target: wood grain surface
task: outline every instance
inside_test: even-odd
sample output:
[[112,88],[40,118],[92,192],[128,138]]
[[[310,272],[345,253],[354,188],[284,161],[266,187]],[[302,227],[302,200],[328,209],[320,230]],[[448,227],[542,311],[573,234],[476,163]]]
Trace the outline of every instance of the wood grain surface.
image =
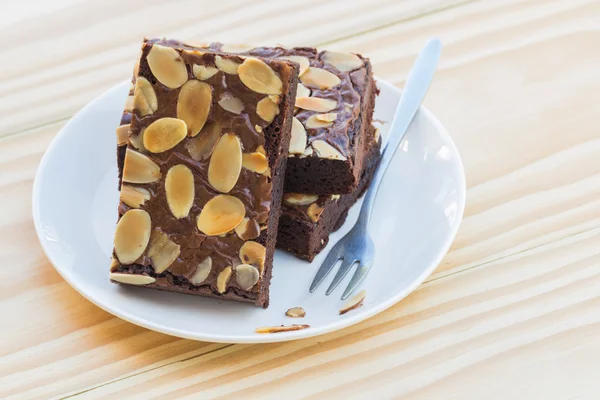
[[[157,1],[26,0],[0,3],[0,324],[0,399],[83,398],[221,398],[252,399],[308,398],[497,399],[597,399],[600,392],[600,374],[595,361],[600,358],[600,141],[600,3],[596,0],[476,0],[472,1],[426,0],[241,1]],[[362,53],[371,58],[377,76],[401,86],[418,50],[430,36],[439,36],[444,44],[443,60],[425,103],[446,126],[461,151],[467,175],[468,192],[466,216],[451,251],[428,281],[398,305],[362,323],[328,335],[288,343],[257,345],[210,344],[175,338],[141,328],[107,314],[76,293],[51,267],[36,238],[31,217],[31,188],[37,165],[46,147],[70,116],[92,99],[129,76],[142,35],[219,40],[227,42],[306,44]]]

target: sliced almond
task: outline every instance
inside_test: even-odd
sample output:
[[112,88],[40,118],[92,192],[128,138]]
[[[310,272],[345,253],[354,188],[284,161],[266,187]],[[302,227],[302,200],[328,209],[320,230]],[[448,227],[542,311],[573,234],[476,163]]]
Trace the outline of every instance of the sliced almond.
[[335,113],[330,113],[326,114],[315,114],[310,116],[305,122],[306,128],[311,129],[315,129],[327,127],[334,125],[332,121],[335,121],[337,114]]
[[199,263],[193,276],[189,279],[193,284],[198,285],[205,281],[209,275],[212,269],[212,258],[207,256],[204,260]]
[[134,208],[139,208],[144,205],[146,201],[150,200],[151,196],[149,191],[143,188],[134,186],[128,185],[123,184],[121,188],[120,195],[120,200],[128,206]]
[[193,137],[197,135],[205,125],[210,111],[212,99],[212,89],[209,84],[195,80],[190,80],[183,85],[179,93],[177,105],[177,117],[185,122],[187,126],[188,135]]
[[126,284],[135,285],[147,285],[155,282],[157,280],[150,276],[138,274],[131,274],[125,273],[111,272],[109,276],[110,280]]
[[340,194],[332,194],[334,195],[330,195],[332,196],[330,197],[332,201],[336,201],[340,199],[341,195],[340,197]]
[[261,60],[254,58],[247,58],[239,67],[238,71],[240,79],[248,88],[258,93],[267,94],[281,94],[283,86],[282,82],[280,78],[271,67]]
[[301,56],[291,55],[293,56],[282,56],[277,58],[281,59],[295,62],[299,64],[299,76],[300,76],[306,72],[310,65],[309,59],[307,57]]
[[286,312],[286,316],[288,316],[294,318],[303,318],[306,314],[305,310],[301,307],[295,307],[288,309]]
[[185,165],[179,164],[170,168],[165,179],[165,192],[168,205],[173,215],[179,219],[187,217],[193,203],[195,194],[194,176],[191,170]]
[[220,56],[217,55],[215,58],[215,64],[218,69],[228,74],[235,75],[237,75],[240,64],[228,58],[224,58]]
[[131,264],[139,258],[144,252],[148,244],[150,238],[151,220],[149,213],[143,210],[137,209],[128,210],[120,219],[115,230],[114,244],[115,252],[118,259],[122,264]]
[[143,132],[139,134],[134,136],[129,136],[128,140],[132,145],[134,148],[141,152],[145,152],[146,150],[143,144]]
[[167,87],[173,89],[177,88],[184,84],[188,78],[188,74],[185,63],[178,52],[172,48],[154,44],[151,49],[147,57],[147,61],[151,71],[158,81]]
[[264,261],[266,257],[266,248],[261,244],[257,242],[253,241],[246,241],[242,246],[239,251],[239,255],[240,259],[243,263],[257,266],[262,270],[264,266]]
[[267,169],[269,167],[267,158],[263,154],[256,152],[252,153],[244,153],[242,157],[242,166],[247,169],[260,174],[264,173]]
[[376,128],[374,132],[374,138],[375,142],[378,142],[381,135],[381,131],[380,128]]
[[126,101],[124,107],[124,111],[127,112],[132,112],[134,107],[134,97],[133,95],[129,95],[126,99]]
[[313,148],[309,146],[309,147],[306,148],[303,154],[305,156],[312,156],[313,154]]
[[324,51],[322,59],[326,64],[332,65],[342,72],[346,72],[354,70],[359,68],[364,65],[362,60],[355,54],[339,52],[329,51]]
[[316,223],[319,219],[324,210],[324,208],[320,206],[316,203],[311,203],[306,212],[309,217],[312,221]]
[[274,120],[275,116],[279,114],[279,108],[277,104],[269,96],[262,99],[257,103],[256,110],[257,115],[265,121],[270,123]]
[[343,308],[339,310],[339,314],[342,315],[354,309],[361,307],[366,296],[366,290],[362,290],[346,303]]
[[346,160],[346,157],[344,156],[336,149],[328,143],[322,140],[314,140],[311,144],[317,154],[321,158],[337,160]]
[[220,51],[230,53],[239,53],[246,52],[255,48],[256,47],[248,44],[225,44],[221,47]]
[[194,160],[198,161],[206,159],[211,155],[217,143],[221,136],[222,131],[219,123],[215,121],[206,124],[200,133],[200,134],[195,137],[190,139],[186,142],[185,147],[188,151],[190,155]]
[[220,272],[217,278],[217,289],[219,293],[223,293],[226,291],[227,287],[228,284],[232,274],[232,268],[233,267],[229,266]]
[[261,327],[256,329],[255,332],[261,334],[279,333],[286,332],[295,331],[310,328],[310,325],[305,324],[299,325],[301,324],[296,324],[288,326],[275,326]]
[[180,246],[174,242],[160,229],[154,229],[151,238],[147,254],[151,260],[155,271],[158,275],[163,272],[176,260],[180,253]]
[[309,89],[301,83],[298,83],[296,97],[310,97],[311,93],[310,89]]
[[160,153],[171,149],[184,139],[187,135],[188,130],[185,121],[175,118],[166,117],[157,120],[150,124],[145,130],[143,136],[143,146],[149,151],[153,153]]
[[245,264],[240,264],[235,267],[236,277],[236,281],[239,287],[244,290],[249,290],[259,281],[260,276],[259,272],[257,268],[251,265]]
[[340,84],[341,82],[340,78],[334,74],[324,69],[320,68],[313,67],[309,67],[307,71],[300,77],[301,82],[305,85],[309,87],[313,87],[321,89],[330,89]]
[[193,73],[196,78],[203,81],[208,79],[215,75],[219,70],[217,70],[219,69],[214,67],[194,64],[192,68]]
[[243,111],[245,107],[242,101],[238,98],[227,92],[222,94],[219,99],[218,104],[224,109],[235,114],[239,114]]
[[243,203],[236,197],[228,195],[217,195],[206,203],[197,219],[197,226],[200,231],[209,236],[215,236],[227,233],[232,230],[240,224],[245,216],[245,208]]
[[284,193],[283,198],[284,202],[291,205],[308,205],[313,203],[317,201],[319,197],[317,194],[292,193]]
[[134,108],[142,117],[153,113],[158,109],[158,101],[154,89],[152,85],[146,78],[142,77],[137,77],[135,86],[134,95]]
[[305,129],[301,122],[295,117],[293,117],[290,142],[289,149],[289,154],[302,154],[304,151],[307,144],[307,134]]
[[256,148],[255,152],[262,154],[265,156],[266,156],[266,152],[264,146],[260,145]]
[[161,177],[160,167],[149,158],[146,156],[134,150],[128,148],[126,151],[123,170],[123,181],[131,183],[150,183],[159,180]]
[[126,124],[120,126],[116,128],[117,144],[120,146],[127,144],[129,138],[129,134],[130,124]]
[[234,228],[235,231],[239,238],[245,241],[254,239],[260,236],[260,228],[257,222],[246,217],[242,221],[239,225]]
[[112,257],[111,259],[110,270],[111,272],[116,270],[120,265],[119,261],[116,258]]
[[296,107],[303,108],[301,109],[322,112],[328,112],[334,110],[337,106],[337,102],[334,100],[315,97],[297,97],[295,103]]
[[218,141],[211,156],[208,172],[208,181],[213,188],[223,193],[227,193],[235,186],[240,174],[242,163],[242,152],[240,140],[234,133],[226,133]]
[[255,125],[255,129],[257,131],[255,132],[262,133],[263,129],[259,125]]

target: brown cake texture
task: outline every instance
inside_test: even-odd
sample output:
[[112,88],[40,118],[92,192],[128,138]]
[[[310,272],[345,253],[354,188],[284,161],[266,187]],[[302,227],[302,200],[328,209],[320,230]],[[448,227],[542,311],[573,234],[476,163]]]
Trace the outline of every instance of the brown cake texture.
[[113,282],[251,303],[267,308],[269,300],[269,288],[292,122],[295,96],[298,80],[298,66],[290,61],[230,54],[184,46],[176,42],[146,40],[143,45],[133,95],[128,98],[117,135],[121,144],[117,150],[122,171],[120,205],[110,277]]

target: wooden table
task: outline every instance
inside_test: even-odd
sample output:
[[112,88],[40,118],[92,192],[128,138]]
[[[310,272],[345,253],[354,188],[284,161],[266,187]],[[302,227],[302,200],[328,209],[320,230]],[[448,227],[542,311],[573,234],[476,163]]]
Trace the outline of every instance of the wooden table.
[[[243,399],[295,398],[512,399],[597,399],[600,391],[600,187],[600,2],[596,0],[479,0],[386,0],[282,1],[278,0],[160,1],[22,0],[2,2],[0,13],[0,398],[18,399],[74,396],[78,398],[172,398],[189,395]],[[152,332],[109,315],[76,293],[52,268],[38,244],[31,217],[31,190],[36,167],[50,141],[70,117],[87,102],[129,76],[142,35],[161,35],[177,38],[216,39],[227,42],[308,44],[369,55],[377,75],[401,86],[417,51],[430,36],[439,35],[445,46],[439,71],[425,103],[447,127],[462,153],[467,176],[468,198],[464,221],[451,251],[428,281],[398,305],[358,325],[324,336],[282,344],[234,345],[194,342]]]

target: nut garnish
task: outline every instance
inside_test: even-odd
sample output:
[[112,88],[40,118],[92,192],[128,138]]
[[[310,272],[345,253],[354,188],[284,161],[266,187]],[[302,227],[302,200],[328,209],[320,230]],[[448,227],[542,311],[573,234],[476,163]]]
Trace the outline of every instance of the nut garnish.
[[347,302],[342,309],[339,310],[339,314],[342,315],[354,309],[361,307],[366,296],[366,290],[362,290]]
[[227,58],[223,58],[223,57],[217,55],[215,58],[215,64],[218,69],[228,74],[237,75],[240,64],[239,64],[232,60]]
[[248,51],[256,47],[248,44],[225,44],[221,47],[220,51],[230,53],[240,53]]
[[140,208],[147,201],[151,198],[150,192],[144,188],[128,185],[123,184],[121,188],[120,195],[120,200],[128,206],[134,208]]
[[120,126],[116,128],[117,143],[119,146],[127,144],[129,135],[130,124],[126,124]]
[[245,241],[257,238],[260,234],[260,228],[257,222],[246,217],[234,229],[239,238]]
[[143,210],[137,209],[133,209],[126,212],[120,219],[116,228],[114,240],[114,247],[117,258],[123,264],[131,264],[143,254],[148,244],[150,238],[151,220],[149,213]]
[[309,156],[313,155],[313,148],[309,146],[309,147],[306,148],[303,154],[305,156]]
[[241,100],[231,94],[227,92],[222,94],[218,103],[222,108],[226,110],[235,114],[240,114],[243,110],[245,106]]
[[265,121],[269,123],[272,122],[275,116],[279,114],[279,108],[277,103],[273,102],[270,96],[262,99],[257,103],[256,110],[257,115]]
[[298,83],[297,88],[297,92],[296,97],[310,97],[311,92],[310,89],[309,89],[301,83]]
[[244,290],[250,290],[258,281],[260,277],[259,272],[257,268],[251,265],[245,264],[240,264],[235,267],[236,277],[236,281],[239,287]]
[[127,97],[126,100],[124,107],[124,111],[128,112],[132,112],[134,107],[134,99],[133,95],[131,95]]
[[268,161],[264,155],[258,152],[252,153],[244,153],[242,157],[242,163],[243,167],[257,173],[262,174],[267,170],[268,166]]
[[346,160],[346,157],[344,156],[336,149],[328,143],[322,140],[314,140],[311,144],[314,149],[319,157],[328,159],[339,160]]
[[309,217],[312,221],[316,223],[319,219],[321,215],[324,210],[324,208],[320,206],[316,203],[311,203],[306,212]]
[[150,124],[145,130],[143,134],[143,146],[149,151],[153,153],[160,153],[168,150],[174,147],[186,137],[187,133],[187,126],[184,120],[174,118],[166,117],[157,120]]
[[240,79],[248,88],[258,93],[267,94],[281,94],[283,86],[282,82],[278,75],[274,72],[272,68],[262,61],[255,58],[247,58],[239,67],[238,71]]
[[178,98],[177,107],[177,117],[185,122],[187,126],[188,135],[193,137],[197,135],[205,125],[210,110],[212,98],[212,87],[206,83],[195,80],[190,80],[181,87]]
[[264,147],[265,146],[260,145],[256,148],[255,152],[262,154],[265,156],[266,156],[266,151]]
[[185,165],[179,164],[170,168],[165,179],[165,188],[167,203],[173,215],[179,219],[187,217],[193,203],[195,194],[194,187],[194,176],[191,170]]
[[293,117],[290,142],[289,149],[289,154],[301,154],[304,152],[307,142],[307,134],[305,129],[301,122],[295,117]]
[[286,316],[288,316],[294,318],[303,318],[306,314],[305,310],[301,307],[295,307],[288,309],[286,312]]
[[375,142],[378,142],[381,134],[380,128],[376,128],[374,132],[374,138]]
[[314,129],[332,126],[337,116],[337,113],[329,113],[325,114],[315,114],[310,116],[305,122],[306,128],[310,129]]
[[285,326],[277,326],[261,327],[256,329],[255,332],[258,333],[262,334],[277,333],[293,331],[305,329],[310,328],[310,325],[305,324],[299,325],[301,324],[293,324],[295,325]]
[[363,61],[355,54],[338,52],[330,51],[325,51],[323,54],[322,60],[326,63],[334,66],[342,72],[346,72],[354,70],[363,66]]
[[110,272],[115,271],[120,265],[119,261],[116,258],[112,257],[111,256]]
[[143,132],[140,133],[134,136],[129,136],[128,140],[134,147],[136,149],[141,152],[145,152],[146,150],[143,144]]
[[137,77],[135,86],[133,104],[134,108],[142,117],[154,113],[158,108],[158,101],[154,89],[151,84],[146,78],[142,77]]
[[330,89],[340,84],[341,82],[340,78],[334,74],[324,69],[312,67],[309,67],[307,71],[300,77],[301,82],[305,85],[309,87],[315,87],[321,89]]
[[206,280],[210,273],[212,269],[212,258],[207,256],[204,260],[199,263],[193,276],[189,279],[192,283],[196,285],[200,284]]
[[281,59],[295,62],[299,64],[299,76],[300,76],[309,68],[310,64],[308,58],[303,56],[291,55],[293,56],[282,56],[277,59]]
[[158,81],[167,87],[173,89],[177,88],[184,84],[188,78],[188,73],[185,65],[180,55],[175,49],[154,44],[152,47],[147,57],[147,61],[151,71]]
[[150,183],[159,180],[161,176],[160,167],[149,158],[142,154],[128,148],[126,151],[123,170],[123,181],[131,183]]
[[240,258],[243,263],[258,266],[262,275],[265,260],[266,256],[266,248],[261,244],[257,242],[253,241],[247,241],[241,246],[239,253]]
[[330,197],[332,201],[336,201],[341,198],[340,194],[332,194],[334,195],[330,195],[332,196]]
[[213,188],[223,193],[228,193],[235,185],[239,177],[242,165],[242,152],[240,140],[234,133],[226,133],[220,138],[215,147],[211,157],[208,172],[208,181]]
[[196,78],[203,81],[208,79],[215,75],[219,70],[218,69],[214,67],[194,64],[192,68],[193,73]]
[[190,155],[194,160],[198,161],[206,159],[211,155],[217,143],[221,136],[222,131],[219,123],[215,121],[207,123],[201,131],[200,134],[195,137],[190,139],[185,143],[185,147],[188,151]]
[[215,236],[227,233],[232,230],[240,224],[245,216],[245,208],[243,203],[236,197],[228,195],[217,195],[206,203],[197,220],[197,226],[200,231],[209,236]]
[[313,203],[318,200],[319,196],[316,194],[292,193],[284,193],[283,198],[284,202],[291,205],[308,205]]
[[168,235],[167,235],[159,229],[154,229],[151,238],[147,254],[151,260],[155,271],[158,275],[163,272],[176,260],[180,253],[180,246],[171,240]]
[[117,282],[133,285],[145,285],[153,283],[157,280],[150,276],[144,275],[123,273],[111,272],[109,276],[110,279]]
[[297,97],[296,99],[295,106],[306,110],[310,110],[320,112],[328,112],[333,110],[337,107],[337,103],[335,100],[319,98],[315,97]]
[[233,267],[229,266],[224,269],[224,270],[220,272],[217,278],[217,288],[219,293],[223,293],[226,291],[230,278],[232,274],[232,268]]

